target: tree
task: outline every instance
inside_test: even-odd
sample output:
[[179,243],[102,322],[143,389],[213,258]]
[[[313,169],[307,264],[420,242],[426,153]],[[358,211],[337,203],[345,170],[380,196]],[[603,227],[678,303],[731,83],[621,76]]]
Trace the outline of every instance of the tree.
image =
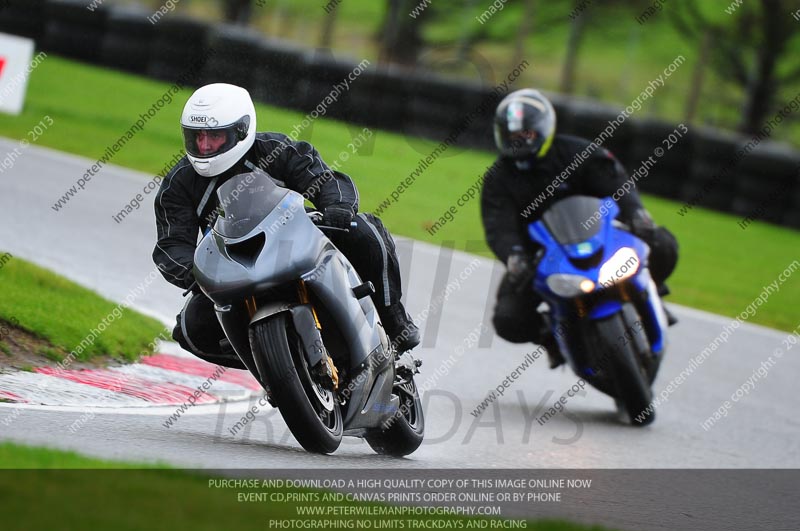
[[570,14],[571,21],[565,59],[562,67],[559,91],[566,94],[572,94],[574,90],[579,50],[585,33],[587,17],[579,8],[584,5],[584,0],[575,0],[573,6],[573,10]]
[[327,6],[333,4],[327,4],[324,8],[326,14],[325,15],[323,21],[319,47],[324,48],[331,48],[336,20],[338,13],[338,5],[334,5],[330,10]]
[[389,62],[412,66],[416,65],[417,59],[424,43],[422,36],[422,29],[424,24],[428,19],[432,10],[425,1],[417,0],[387,0],[387,10],[380,31],[380,46],[379,59],[383,62]]
[[474,41],[469,27],[472,20],[469,11],[477,4],[477,0],[467,0],[466,6],[464,0],[387,0],[387,9],[379,31],[380,41],[380,60],[411,66],[417,65],[418,59],[428,43],[423,36],[425,27],[431,23],[446,17],[463,22],[463,28],[452,41],[438,41],[435,45],[454,45],[460,58],[467,56]]
[[796,46],[795,53],[790,53],[790,43],[800,34],[790,13],[789,0],[756,0],[744,3],[729,14],[722,14],[719,20],[713,20],[701,11],[696,0],[687,0],[674,4],[671,10],[673,23],[680,33],[696,42],[701,42],[708,33],[714,45],[710,65],[723,79],[728,79],[742,87],[745,93],[744,111],[738,129],[742,134],[753,135],[762,127],[768,116],[778,104],[777,99],[779,86],[800,82],[800,63]]
[[533,24],[534,13],[536,0],[525,0],[523,13],[516,36],[512,63],[512,68],[517,65],[525,59],[526,51],[526,42],[531,33]]

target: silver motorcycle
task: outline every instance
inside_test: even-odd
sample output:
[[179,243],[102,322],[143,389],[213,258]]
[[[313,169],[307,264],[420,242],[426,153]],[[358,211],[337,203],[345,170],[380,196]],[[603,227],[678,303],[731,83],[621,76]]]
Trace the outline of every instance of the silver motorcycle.
[[215,304],[215,311],[227,338],[222,344],[237,355],[263,387],[272,406],[277,407],[296,440],[309,452],[332,453],[339,447],[343,436],[363,437],[377,453],[396,456],[412,454],[423,441],[424,421],[420,399],[414,380],[420,363],[407,354],[398,359],[396,350],[387,337],[372,300],[374,285],[362,281],[354,268],[323,232],[338,229],[321,225],[322,217],[319,212],[307,212],[301,195],[278,185],[270,175],[253,166],[251,172],[234,176],[218,189],[218,215],[196,249],[194,273],[199,287]]

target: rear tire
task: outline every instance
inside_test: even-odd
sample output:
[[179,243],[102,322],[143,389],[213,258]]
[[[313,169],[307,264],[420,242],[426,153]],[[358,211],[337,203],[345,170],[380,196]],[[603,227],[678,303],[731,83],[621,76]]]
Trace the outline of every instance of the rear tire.
[[389,425],[385,428],[367,435],[366,440],[376,453],[397,457],[402,457],[413,453],[422,443],[424,436],[424,419],[421,402],[417,389],[412,376],[405,378],[398,375],[392,392],[400,398],[400,410],[389,421]]
[[262,357],[269,372],[268,382],[275,401],[282,416],[297,441],[309,452],[326,454],[334,452],[339,446],[342,438],[343,424],[340,406],[336,394],[321,387],[311,375],[300,340],[286,314],[279,314],[269,319],[255,324],[250,331],[250,340],[253,354]]

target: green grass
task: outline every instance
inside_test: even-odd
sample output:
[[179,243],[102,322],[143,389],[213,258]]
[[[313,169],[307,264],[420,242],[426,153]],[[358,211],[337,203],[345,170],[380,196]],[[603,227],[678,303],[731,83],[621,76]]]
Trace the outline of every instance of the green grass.
[[[212,531],[221,529],[252,530],[270,529],[269,520],[298,519],[297,508],[301,503],[281,503],[269,501],[239,502],[236,495],[240,492],[276,493],[281,492],[305,493],[322,492],[309,490],[245,489],[211,488],[208,478],[199,474],[170,469],[113,462],[83,457],[75,453],[39,448],[32,448],[6,443],[0,445],[0,511],[3,515],[4,529],[47,530],[113,529],[117,531],[150,529]],[[526,528],[535,531],[603,531],[598,527],[587,527],[563,522],[547,521],[529,522]],[[368,504],[347,502],[317,502],[323,506],[363,506]],[[330,519],[369,519],[375,522],[380,516],[355,517],[329,516]],[[439,520],[467,522],[466,518],[435,516]],[[410,519],[419,517],[398,516],[391,518],[403,521],[406,530]],[[326,527],[332,531],[338,527]]]
[[[673,230],[681,243],[681,261],[670,285],[674,293],[669,300],[729,316],[736,315],[797,256],[800,233],[756,221],[745,232],[737,226],[737,217],[696,208],[686,217],[677,216],[678,203],[647,196],[644,201],[659,223]],[[55,122],[38,143],[95,159],[127,129],[138,114],[147,110],[169,87],[163,83],[50,57],[34,72],[24,114],[0,122],[0,135],[20,138],[47,113]],[[425,231],[478,177],[495,156],[487,152],[451,150],[436,162],[381,217],[394,233],[438,244],[452,241],[455,248],[487,255],[477,200],[470,201],[435,237]],[[353,176],[361,192],[361,211],[373,211],[435,146],[431,142],[384,131],[375,131],[374,142],[342,164],[341,169]],[[181,145],[179,118],[183,103],[192,91],[184,90],[167,106],[117,156],[112,162],[155,174]],[[791,278],[750,321],[792,331],[798,324],[795,303],[800,297],[800,282]],[[344,124],[320,118],[302,138],[312,141],[329,163],[345,151],[352,136]],[[300,113],[257,104],[259,130],[290,131],[301,118]],[[120,204],[130,198],[120,195]]]
[[[0,272],[2,295],[0,299],[0,318],[7,321],[18,320],[20,327],[48,341],[65,352],[73,351],[90,333],[93,328],[100,331],[93,344],[77,355],[78,360],[87,360],[97,356],[109,355],[126,360],[135,360],[141,355],[150,353],[148,346],[164,328],[159,322],[129,309],[123,309],[120,318],[113,317],[105,322],[110,323],[103,332],[97,327],[118,305],[90,291],[44,269],[15,257],[4,265]],[[63,354],[52,347],[40,347],[39,354],[56,361],[63,358]]]
[[42,347],[36,352],[40,355],[44,357],[53,361],[60,361],[62,358],[62,354],[55,349],[50,347]]
[[0,445],[0,470],[12,469],[17,470],[40,469],[121,469],[165,468],[161,465],[146,465],[115,462],[86,457],[73,452],[56,450],[45,448],[23,446],[3,441]]

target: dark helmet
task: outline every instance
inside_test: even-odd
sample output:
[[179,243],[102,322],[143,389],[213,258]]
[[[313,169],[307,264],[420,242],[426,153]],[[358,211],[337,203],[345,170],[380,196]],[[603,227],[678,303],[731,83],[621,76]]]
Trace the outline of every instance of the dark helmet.
[[522,89],[509,94],[500,102],[495,113],[494,130],[495,143],[501,155],[512,158],[519,161],[533,157],[542,158],[547,154],[555,135],[556,121],[555,111],[550,101],[537,90],[529,89]]

